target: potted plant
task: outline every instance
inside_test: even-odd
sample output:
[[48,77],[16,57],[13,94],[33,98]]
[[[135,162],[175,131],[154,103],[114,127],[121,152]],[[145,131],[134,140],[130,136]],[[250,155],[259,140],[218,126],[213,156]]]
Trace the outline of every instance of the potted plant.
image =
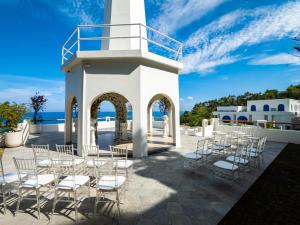
[[42,121],[42,117],[40,115],[38,118],[38,112],[42,111],[45,109],[45,105],[47,101],[46,97],[43,95],[39,95],[39,92],[35,92],[37,93],[29,99],[31,99],[30,107],[34,110],[33,115],[32,123],[30,126],[30,133],[35,134],[40,133],[42,129],[41,123],[38,123]]
[[19,127],[19,124],[24,117],[27,112],[27,107],[23,104],[4,102],[4,103],[0,104],[0,119],[2,122],[3,128],[7,128],[7,132],[5,134],[5,145],[8,147],[17,147],[22,145],[23,139],[23,133],[22,128]]

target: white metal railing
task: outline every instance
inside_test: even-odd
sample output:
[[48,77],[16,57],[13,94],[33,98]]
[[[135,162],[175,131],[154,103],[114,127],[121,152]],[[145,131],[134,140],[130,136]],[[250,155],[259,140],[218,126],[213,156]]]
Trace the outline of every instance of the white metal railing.
[[[102,50],[101,45],[102,41],[108,40],[119,39],[139,39],[139,49],[142,49],[143,42],[146,42],[149,51],[154,53],[171,59],[177,61],[182,62],[182,55],[183,47],[182,43],[152,28],[143,24],[137,23],[134,24],[113,24],[91,25],[80,25],[76,27],[62,47],[62,64],[70,60],[77,51],[86,51],[90,50],[94,51],[98,51]],[[126,26],[137,27],[137,35],[127,36],[103,36],[103,28],[121,27],[119,28],[121,29]],[[88,48],[82,46],[88,42],[96,42],[96,46]]]

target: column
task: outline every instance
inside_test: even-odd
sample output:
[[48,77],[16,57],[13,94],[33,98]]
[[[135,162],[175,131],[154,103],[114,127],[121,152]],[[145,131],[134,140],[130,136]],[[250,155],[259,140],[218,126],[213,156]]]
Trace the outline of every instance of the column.
[[[65,109],[66,107],[65,118],[65,126],[64,139],[64,143],[66,144],[70,144],[72,141],[72,111],[69,106],[67,98],[66,99],[66,104]],[[71,107],[72,109],[72,106]]]
[[148,155],[147,136],[147,107],[145,106],[141,106],[140,104],[133,107],[133,157],[138,158],[146,157]]

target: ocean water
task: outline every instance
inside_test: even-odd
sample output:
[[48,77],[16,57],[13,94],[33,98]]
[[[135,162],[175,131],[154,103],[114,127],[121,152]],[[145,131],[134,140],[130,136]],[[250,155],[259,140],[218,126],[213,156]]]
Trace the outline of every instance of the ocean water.
[[[40,112],[39,114],[38,112],[38,117],[42,116],[41,117],[43,121],[42,124],[55,124],[64,123],[65,113],[63,112]],[[105,117],[115,117],[115,112],[100,112],[98,115],[98,120],[100,121],[104,121],[105,119]],[[160,112],[155,112],[154,110],[153,115],[154,119],[157,120],[162,120],[162,118],[163,114]],[[29,113],[24,117],[27,119],[32,119],[33,115],[32,111],[31,113]],[[132,112],[128,112],[128,119],[132,119]]]

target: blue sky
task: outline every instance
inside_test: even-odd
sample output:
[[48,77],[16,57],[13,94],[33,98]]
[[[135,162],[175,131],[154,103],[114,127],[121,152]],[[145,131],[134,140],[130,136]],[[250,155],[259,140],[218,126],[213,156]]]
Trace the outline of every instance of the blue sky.
[[[258,92],[273,88],[284,90],[289,84],[300,84],[300,60],[291,54],[293,42],[291,40],[300,30],[300,1],[265,0],[145,0],[147,20],[147,24],[183,42],[184,46],[184,69],[180,78],[180,88],[181,110],[190,110],[195,103],[232,94],[238,95],[247,91]],[[64,111],[64,74],[60,71],[61,57],[61,46],[77,24],[101,24],[103,13],[103,0],[0,0],[0,50],[0,102],[7,100],[28,103],[31,95],[38,91],[48,97],[47,111]],[[109,110],[109,105],[103,108]]]

